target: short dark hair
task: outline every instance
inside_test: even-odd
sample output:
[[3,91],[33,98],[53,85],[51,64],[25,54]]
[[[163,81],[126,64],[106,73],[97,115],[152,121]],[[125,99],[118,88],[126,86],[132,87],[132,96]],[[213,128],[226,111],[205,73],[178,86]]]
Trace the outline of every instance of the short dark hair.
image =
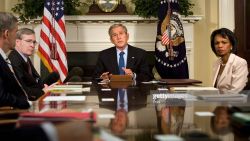
[[35,34],[34,30],[27,28],[20,28],[22,29],[18,29],[18,31],[16,33],[16,39],[22,39],[22,35],[34,35]]
[[210,38],[210,42],[212,51],[216,54],[214,55],[218,55],[216,53],[215,46],[214,42],[215,38],[216,35],[220,35],[224,38],[228,37],[229,40],[232,46],[232,48],[231,52],[235,54],[237,54],[237,42],[236,37],[232,31],[226,28],[219,28],[221,29],[214,30],[211,35]]
[[18,21],[17,19],[13,14],[5,12],[0,12],[0,34],[2,34],[5,30],[9,30],[13,29],[16,25],[16,24]]

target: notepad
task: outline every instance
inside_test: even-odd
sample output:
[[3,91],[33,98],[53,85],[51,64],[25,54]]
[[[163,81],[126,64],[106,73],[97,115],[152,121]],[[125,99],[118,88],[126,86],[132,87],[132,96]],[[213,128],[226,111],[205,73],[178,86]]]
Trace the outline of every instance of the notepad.
[[110,82],[131,82],[132,80],[132,76],[130,75],[111,75]]
[[66,92],[90,92],[90,87],[84,87],[83,89],[82,85],[59,85],[54,87],[50,89],[49,88],[49,92],[63,92],[61,93]]

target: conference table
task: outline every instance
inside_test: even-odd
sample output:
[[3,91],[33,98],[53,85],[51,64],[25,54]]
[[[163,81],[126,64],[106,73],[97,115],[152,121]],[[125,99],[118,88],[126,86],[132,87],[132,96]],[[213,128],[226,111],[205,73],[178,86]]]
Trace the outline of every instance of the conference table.
[[[162,140],[172,140],[168,138],[175,136],[184,138],[187,140],[200,139],[228,141],[249,140],[250,132],[244,131],[242,127],[237,126],[236,127],[231,118],[233,113],[240,109],[239,106],[246,110],[250,105],[249,95],[242,99],[227,98],[207,100],[196,98],[205,95],[217,93],[217,91],[210,88],[206,89],[196,84],[188,87],[180,85],[168,85],[161,83],[121,83],[97,83],[83,84],[80,86],[86,90],[79,91],[53,91],[45,95],[38,100],[34,102],[32,107],[27,111],[37,113],[48,112],[67,111],[95,113],[95,121],[92,126],[125,140],[137,141]],[[83,98],[82,100],[45,100],[49,97],[57,97],[77,96]],[[119,94],[120,90],[123,90],[126,98],[120,102],[121,97]],[[250,109],[245,111],[249,113]],[[243,95],[248,95],[247,92]],[[192,88],[197,87],[197,89]]]

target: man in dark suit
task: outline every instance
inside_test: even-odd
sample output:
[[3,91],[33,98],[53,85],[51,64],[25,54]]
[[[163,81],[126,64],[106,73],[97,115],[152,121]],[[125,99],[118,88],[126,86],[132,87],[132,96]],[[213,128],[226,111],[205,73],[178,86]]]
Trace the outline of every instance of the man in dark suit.
[[17,23],[17,19],[13,15],[8,13],[0,12],[0,54],[1,52],[0,59],[0,106],[11,106],[19,108],[27,108],[30,106],[27,99],[27,95],[26,93],[21,86],[14,73],[11,66],[10,62],[7,57],[6,54],[9,50],[13,49],[15,44],[15,38],[16,32],[18,28]]
[[[13,66],[15,72],[21,81],[29,97],[29,100],[35,100],[48,91],[49,86],[43,83],[40,76],[34,67],[29,57],[30,56],[34,54],[36,42],[35,36],[35,32],[31,29],[27,28],[22,28],[17,31],[16,36],[16,43],[15,50],[14,50],[10,53],[8,57],[10,60]],[[55,80],[55,83],[59,78]]]
[[26,92],[24,90],[17,79],[13,70],[11,64],[6,55],[6,53],[10,50],[14,49],[16,32],[18,28],[17,22],[18,22],[17,18],[12,15],[13,14],[2,12],[0,12],[0,73],[0,106],[10,106],[18,108],[29,108],[30,105],[29,105]]
[[125,26],[121,24],[113,24],[109,29],[109,34],[111,42],[115,45],[115,46],[100,52],[95,71],[94,70],[93,78],[109,79],[110,75],[113,74],[127,75],[131,75],[134,80],[141,81],[147,81],[152,79],[153,78],[148,64],[146,60],[146,52],[145,50],[134,47],[128,44],[129,35]]

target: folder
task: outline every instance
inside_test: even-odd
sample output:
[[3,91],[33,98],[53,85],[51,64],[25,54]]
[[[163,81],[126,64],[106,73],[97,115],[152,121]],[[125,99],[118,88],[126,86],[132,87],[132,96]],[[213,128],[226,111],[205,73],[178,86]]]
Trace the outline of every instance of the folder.
[[202,81],[193,79],[160,79],[161,82],[164,82],[168,85],[191,85],[198,84],[202,83]]
[[21,113],[18,119],[17,124],[21,126],[37,125],[43,123],[43,122],[47,122],[58,123],[73,120],[81,120],[89,122],[95,122],[96,120],[96,113],[92,112],[46,112],[42,113],[28,112],[24,112],[26,113]]
[[132,82],[132,76],[130,75],[111,75],[110,82]]

